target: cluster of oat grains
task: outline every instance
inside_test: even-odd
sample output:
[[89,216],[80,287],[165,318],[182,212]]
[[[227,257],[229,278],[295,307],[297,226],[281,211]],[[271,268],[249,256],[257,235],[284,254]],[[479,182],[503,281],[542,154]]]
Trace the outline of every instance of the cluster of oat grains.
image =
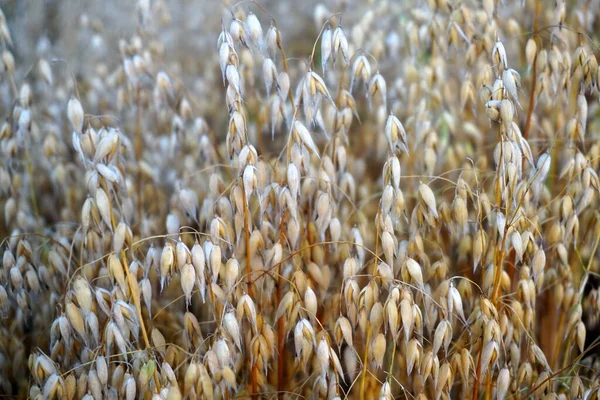
[[[9,20],[0,13],[1,76],[0,203],[3,207],[0,282],[0,392],[21,397],[82,399],[342,398],[597,399],[600,394],[599,326],[600,154],[598,114],[597,1],[555,2],[440,1],[416,2],[331,0],[312,6],[311,17],[291,14],[271,15],[268,5],[257,2],[222,3],[222,26],[209,38],[210,52],[178,53],[166,44],[172,13],[180,12],[161,0],[139,0],[132,18],[136,33],[116,43],[104,43],[103,32],[115,28],[88,14],[80,17],[78,35],[105,52],[76,66],[56,55],[45,38],[35,59],[15,56]],[[310,40],[285,35],[296,25]]]

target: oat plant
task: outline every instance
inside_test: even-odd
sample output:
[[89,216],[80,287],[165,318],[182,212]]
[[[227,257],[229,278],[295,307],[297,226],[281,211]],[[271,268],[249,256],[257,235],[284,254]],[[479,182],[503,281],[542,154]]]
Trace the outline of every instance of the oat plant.
[[[128,14],[114,6],[110,20],[57,1],[60,34],[51,40],[35,28],[37,19],[18,16],[19,5],[8,2],[0,15],[0,206],[2,268],[0,272],[0,393],[34,399],[394,399],[598,399],[600,395],[600,200],[599,45],[600,1],[457,1],[328,0],[317,4],[286,1],[201,2],[198,8],[162,0],[138,0]],[[177,22],[192,19],[201,9],[210,11],[201,34],[191,34]],[[193,51],[179,47],[173,37],[193,42]],[[34,50],[18,43],[38,43]]]

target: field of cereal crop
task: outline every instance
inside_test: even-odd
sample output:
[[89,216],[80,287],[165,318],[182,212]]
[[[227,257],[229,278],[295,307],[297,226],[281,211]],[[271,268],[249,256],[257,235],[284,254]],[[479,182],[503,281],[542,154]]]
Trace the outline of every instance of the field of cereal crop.
[[600,67],[600,0],[428,0],[333,0],[313,1],[149,0],[96,2],[83,0],[3,0],[0,11],[0,397],[28,399],[414,399],[578,399],[600,399]]

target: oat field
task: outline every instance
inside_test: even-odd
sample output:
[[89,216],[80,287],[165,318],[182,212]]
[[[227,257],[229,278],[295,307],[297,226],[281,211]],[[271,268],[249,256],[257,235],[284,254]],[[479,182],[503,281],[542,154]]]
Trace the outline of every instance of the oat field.
[[331,0],[313,1],[149,0],[96,2],[89,0],[0,0],[0,398],[39,399],[357,399],[600,400],[600,67],[600,0]]

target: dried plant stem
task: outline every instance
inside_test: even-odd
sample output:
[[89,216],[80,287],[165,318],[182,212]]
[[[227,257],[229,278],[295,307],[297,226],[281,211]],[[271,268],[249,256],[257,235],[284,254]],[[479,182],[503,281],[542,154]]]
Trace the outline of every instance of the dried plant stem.
[[569,348],[565,351],[565,355],[564,355],[562,364],[562,368],[566,368],[568,367],[570,358],[573,351],[573,346],[569,346]]
[[394,364],[397,345],[397,338],[394,338],[393,343],[392,355],[391,356],[389,370],[388,375],[388,379],[392,380],[391,379],[392,375],[393,377],[393,370]]
[[[247,284],[247,291],[248,295],[252,297],[252,284],[253,280],[252,275],[251,261],[250,244],[250,222],[249,218],[250,218],[248,206],[248,199],[244,199],[243,204],[244,229],[245,245],[246,268]],[[245,194],[244,184],[242,180],[242,189]]]
[[481,360],[483,348],[483,344],[482,342],[480,352],[479,350],[477,365],[474,384],[473,389],[472,400],[477,400],[478,398],[479,386],[481,371]]
[[331,144],[332,142],[331,149],[331,157],[330,155],[331,160],[335,163],[335,157],[336,143],[337,131],[333,133],[331,137]]
[[377,271],[377,264],[379,260],[378,250],[379,244],[379,234],[380,236],[379,224],[377,224],[376,229],[376,238],[374,255],[373,262],[373,267],[372,274],[374,277]]
[[[562,337],[563,328],[565,321],[565,317],[566,313],[560,311],[559,320],[556,329],[557,335],[556,333],[556,338],[554,349],[552,356],[552,360],[555,368],[558,367],[560,360],[560,349],[562,342],[563,344]],[[564,357],[565,361],[569,357]],[[563,306],[559,306],[559,308],[561,307]]]
[[[285,383],[285,372],[286,366],[285,347],[285,335],[284,316],[281,316],[277,322],[277,351],[278,355],[277,372],[277,381],[278,399],[284,399]],[[280,304],[282,296],[283,283],[282,274],[282,268],[280,263],[277,269],[277,304]],[[286,208],[283,213],[280,224],[279,231],[279,243],[283,246],[285,239],[285,221],[289,212]]]
[[487,400],[491,400],[492,398],[492,390],[493,386],[492,383],[492,372],[490,371],[488,371],[486,381],[486,388],[485,399]]
[[[508,267],[507,271],[510,277],[513,288],[517,281],[515,279],[517,270],[516,265],[516,253],[514,249],[511,249],[508,256],[509,258]],[[512,291],[512,286],[511,289]]]
[[251,398],[255,399],[258,398],[258,393],[257,395],[258,389],[258,367],[256,363],[255,362],[252,366],[251,373]]
[[365,392],[365,388],[366,378],[368,366],[368,361],[369,347],[372,333],[370,324],[368,325],[366,339],[364,356],[363,357],[363,366],[361,379],[360,396],[360,400],[364,400]]

